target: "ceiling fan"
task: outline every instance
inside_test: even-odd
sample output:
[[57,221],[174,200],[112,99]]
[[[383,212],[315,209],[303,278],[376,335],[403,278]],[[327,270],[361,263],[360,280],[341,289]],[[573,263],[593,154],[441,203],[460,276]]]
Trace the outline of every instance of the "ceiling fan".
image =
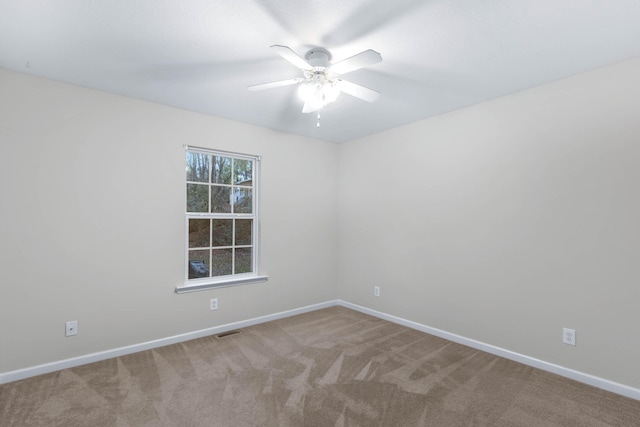
[[303,113],[310,113],[319,110],[336,99],[341,92],[345,93],[368,102],[373,102],[380,96],[379,92],[342,79],[342,75],[383,61],[381,55],[376,51],[369,49],[334,64],[329,63],[332,57],[329,51],[323,48],[313,48],[306,53],[304,59],[287,46],[279,45],[271,45],[271,49],[286,60],[302,70],[303,77],[249,86],[248,89],[252,91],[268,89],[296,84],[300,84],[298,91],[300,97],[304,100]]

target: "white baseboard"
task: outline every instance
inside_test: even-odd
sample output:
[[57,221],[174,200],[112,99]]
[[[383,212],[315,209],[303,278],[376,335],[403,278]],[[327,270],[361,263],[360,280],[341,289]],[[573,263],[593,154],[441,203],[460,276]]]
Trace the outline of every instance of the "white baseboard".
[[73,367],[147,350],[225,332],[296,315],[320,309],[338,305],[338,300],[333,300],[322,303],[312,305],[236,322],[160,339],[76,357],[3,373],[0,373],[0,384],[5,384],[14,381]]
[[236,322],[160,339],[76,357],[8,372],[0,373],[0,385],[14,381],[107,359],[212,335],[309,312],[337,305],[354,310],[461,344],[568,378],[640,401],[640,389],[629,386],[577,371],[481,342],[418,323],[341,300],[332,300],[325,302]]
[[624,396],[640,401],[640,389],[629,386],[577,371],[514,352],[498,347],[421,324],[395,316],[384,313],[351,303],[342,300],[338,300],[338,305],[358,311],[379,318],[436,336],[473,348],[549,372]]

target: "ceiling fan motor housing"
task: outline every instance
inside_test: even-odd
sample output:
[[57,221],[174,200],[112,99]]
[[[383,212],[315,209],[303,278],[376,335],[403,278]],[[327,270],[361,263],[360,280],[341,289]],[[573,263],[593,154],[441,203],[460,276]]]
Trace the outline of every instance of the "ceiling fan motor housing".
[[332,57],[329,51],[323,48],[313,48],[305,54],[305,58],[310,65],[314,67],[319,67],[326,68],[330,66],[330,61]]

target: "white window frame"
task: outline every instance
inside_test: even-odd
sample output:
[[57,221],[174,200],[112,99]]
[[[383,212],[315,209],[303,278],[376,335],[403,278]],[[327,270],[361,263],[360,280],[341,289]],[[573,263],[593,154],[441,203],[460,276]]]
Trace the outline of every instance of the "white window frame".
[[[244,213],[189,213],[186,209],[187,204],[186,199],[186,184],[191,182],[185,180],[184,201],[185,215],[184,284],[176,286],[175,293],[183,293],[222,287],[234,286],[267,281],[269,277],[258,274],[259,258],[259,182],[260,156],[225,151],[185,145],[185,156],[187,152],[244,160],[253,161],[252,174],[252,213],[248,214]],[[211,277],[189,279],[189,220],[194,218],[211,219],[252,219],[252,272]],[[235,187],[232,181],[230,187]],[[233,192],[230,193],[233,198]]]

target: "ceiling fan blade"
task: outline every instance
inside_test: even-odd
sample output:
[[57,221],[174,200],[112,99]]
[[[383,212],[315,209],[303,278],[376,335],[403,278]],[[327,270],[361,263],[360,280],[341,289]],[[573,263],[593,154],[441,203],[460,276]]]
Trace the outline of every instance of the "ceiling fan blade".
[[375,64],[382,61],[380,53],[370,49],[338,62],[330,67],[331,71],[338,74],[345,74],[358,69]]
[[309,63],[293,51],[293,50],[286,46],[280,45],[273,45],[269,47],[283,58],[302,70],[312,70],[313,68]]
[[343,80],[341,80],[338,85],[340,91],[350,95],[368,102],[373,102],[380,96],[380,92],[365,87],[354,83]]
[[248,86],[248,90],[253,91],[263,90],[268,89],[279,87],[286,86],[298,83],[304,79],[301,78],[290,79],[286,80],[267,83]]

